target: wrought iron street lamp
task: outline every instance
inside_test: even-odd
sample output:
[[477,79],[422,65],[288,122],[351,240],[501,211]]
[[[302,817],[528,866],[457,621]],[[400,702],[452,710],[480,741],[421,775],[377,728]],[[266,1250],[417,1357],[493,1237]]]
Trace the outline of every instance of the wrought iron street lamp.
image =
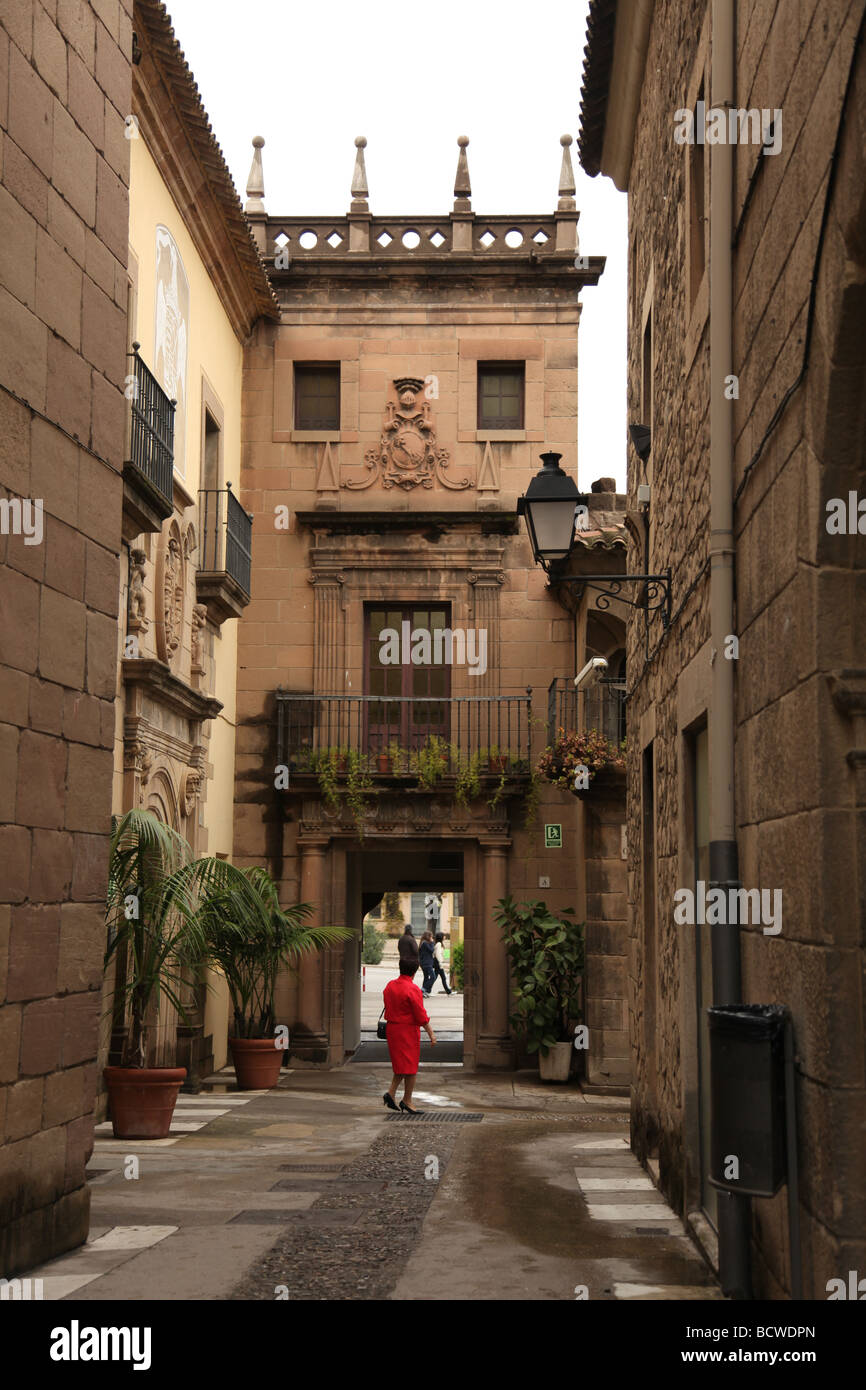
[[[595,605],[604,611],[614,599],[644,611],[646,648],[649,652],[649,620],[652,613],[659,613],[664,631],[669,627],[671,612],[671,569],[659,574],[564,574],[564,567],[574,545],[576,517],[580,508],[585,517],[588,497],[579,493],[575,481],[559,467],[560,453],[548,452],[541,455],[543,469],[532,479],[525,495],[518,499],[517,513],[525,519],[534,558],[550,576],[552,585],[569,589],[580,596],[587,588],[599,594]],[[637,586],[633,596],[630,591],[633,584]]]
[[586,506],[586,497],[580,494],[573,479],[560,468],[559,463],[562,455],[554,451],[540,455],[544,467],[531,481],[525,495],[518,499],[518,515],[525,518],[534,559],[548,572],[551,564],[566,561],[571,551],[578,507]]

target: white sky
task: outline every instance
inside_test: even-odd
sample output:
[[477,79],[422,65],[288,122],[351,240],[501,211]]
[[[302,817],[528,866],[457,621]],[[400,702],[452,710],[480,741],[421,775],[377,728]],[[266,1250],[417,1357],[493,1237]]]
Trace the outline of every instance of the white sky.
[[[348,211],[356,135],[365,135],[370,206],[374,214],[446,214],[452,208],[458,134],[466,134],[475,214],[551,214],[557,202],[562,133],[577,135],[587,0],[551,0],[538,8],[473,0],[441,0],[414,8],[396,0],[329,0],[166,0],[175,33],[196,80],[213,129],[243,199],[255,133],[264,136],[265,207],[271,215],[343,215]],[[580,168],[573,145],[581,253],[608,257],[599,286],[585,288],[579,338],[579,485],[584,491],[599,476],[614,476],[621,491],[626,479],[626,199],[607,178],[589,179]]]

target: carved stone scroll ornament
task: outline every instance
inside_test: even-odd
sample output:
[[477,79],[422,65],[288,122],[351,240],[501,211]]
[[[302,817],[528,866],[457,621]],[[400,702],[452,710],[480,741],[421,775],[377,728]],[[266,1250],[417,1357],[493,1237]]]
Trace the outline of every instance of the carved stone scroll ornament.
[[161,551],[158,566],[158,582],[156,608],[156,626],[157,650],[159,659],[171,665],[180,649],[183,630],[184,610],[185,567],[182,540],[176,522],[172,527]]
[[446,449],[438,447],[429,402],[421,397],[425,381],[415,378],[400,378],[394,380],[398,401],[387,402],[385,423],[379,444],[365,452],[365,465],[370,477],[358,479],[347,479],[343,486],[352,490],[366,489],[379,479],[386,490],[396,486],[408,491],[419,485],[432,490],[435,479],[449,490],[463,490],[473,485],[468,476],[458,481],[449,478],[446,471],[450,465],[450,455]]

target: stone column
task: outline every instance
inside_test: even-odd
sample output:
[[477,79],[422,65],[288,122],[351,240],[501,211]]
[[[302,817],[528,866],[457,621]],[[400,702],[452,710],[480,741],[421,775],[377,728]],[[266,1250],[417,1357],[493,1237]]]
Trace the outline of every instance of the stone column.
[[314,693],[318,695],[340,694],[343,686],[339,676],[345,667],[344,654],[342,596],[343,575],[331,571],[314,573],[310,581],[314,589]]
[[478,631],[485,630],[486,635],[487,670],[482,676],[472,677],[472,693],[481,696],[494,696],[499,693],[500,683],[499,621],[500,613],[500,590],[505,580],[505,574],[499,570],[470,573],[469,582],[473,589],[473,625]]
[[507,892],[507,850],[511,842],[504,838],[481,843],[482,856],[483,912],[481,939],[482,943],[482,980],[481,1025],[477,1040],[477,1066],[482,1067],[508,1068],[514,1065],[515,1053],[508,1020],[509,1004],[509,981],[507,957],[500,930],[493,915],[497,903]]
[[[326,1022],[325,975],[326,956],[324,952],[316,952],[302,957],[299,969],[298,1006],[297,1018],[291,1039],[292,1054],[310,1062],[326,1062],[328,1058],[328,1034]],[[300,857],[300,901],[313,904],[312,925],[322,925],[324,921],[324,908],[327,837],[315,839],[300,840],[298,846]]]

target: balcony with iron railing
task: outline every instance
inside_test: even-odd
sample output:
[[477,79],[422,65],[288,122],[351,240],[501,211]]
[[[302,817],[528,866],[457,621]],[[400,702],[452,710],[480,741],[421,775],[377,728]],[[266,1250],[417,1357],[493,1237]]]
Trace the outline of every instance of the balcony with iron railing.
[[208,618],[218,625],[228,618],[238,617],[250,601],[251,580],[252,516],[246,512],[232,491],[230,482],[225,489],[204,489],[199,492],[199,569],[197,575],[197,599],[208,607]]
[[133,343],[132,368],[126,379],[126,393],[129,404],[127,447],[123,468],[124,498],[124,537],[129,540],[145,532],[159,532],[164,521],[173,512],[173,470],[175,401],[169,398],[139,354],[140,343]]
[[616,749],[620,747],[626,735],[625,696],[625,681],[614,678],[602,678],[575,690],[572,678],[558,677],[551,682],[548,691],[547,733],[549,744],[554,744],[559,728],[569,732],[599,731]]
[[516,791],[529,781],[531,769],[531,691],[524,696],[427,698],[299,694],[276,690],[276,740],[278,765],[288,768],[290,791],[328,773],[339,780],[360,768],[370,780],[430,790],[441,783],[442,790],[488,786],[491,778],[504,787],[512,783]]

